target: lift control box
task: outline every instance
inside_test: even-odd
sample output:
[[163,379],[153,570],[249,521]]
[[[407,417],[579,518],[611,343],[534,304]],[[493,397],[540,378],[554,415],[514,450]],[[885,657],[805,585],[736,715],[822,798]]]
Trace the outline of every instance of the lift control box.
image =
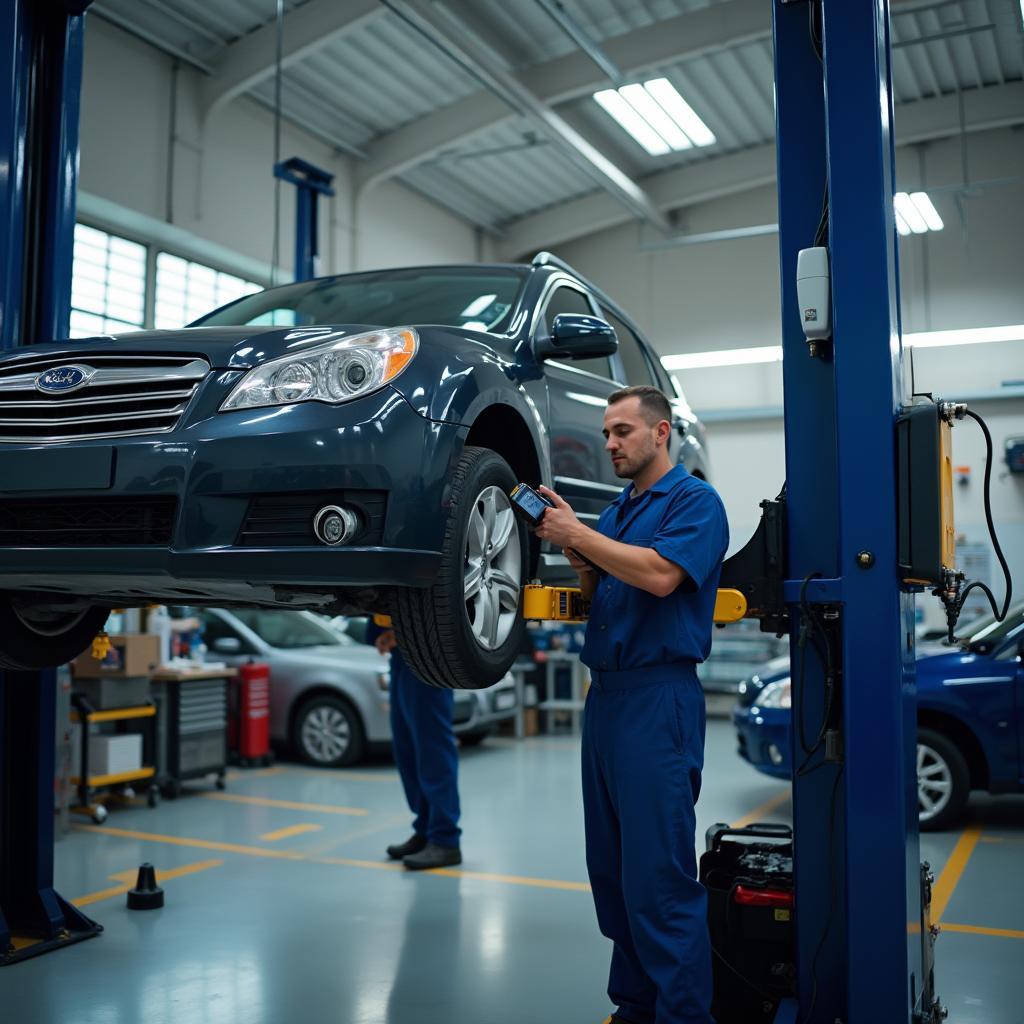
[[897,417],[898,533],[898,563],[902,581],[909,585],[940,586],[955,567],[955,534],[953,514],[953,466],[950,416],[943,414],[944,405],[929,398],[918,398]]

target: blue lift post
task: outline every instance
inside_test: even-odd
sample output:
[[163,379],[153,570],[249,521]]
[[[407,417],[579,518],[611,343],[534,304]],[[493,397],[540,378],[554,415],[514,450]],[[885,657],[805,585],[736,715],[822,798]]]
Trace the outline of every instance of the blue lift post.
[[[0,348],[7,349],[28,341],[66,337],[68,333],[78,154],[78,123],[85,8],[90,0],[10,0],[0,26],[0,67],[4,73],[0,109]],[[0,966],[99,934],[102,928],[56,894],[53,883],[56,681],[54,671],[20,672],[0,670]]]
[[318,199],[320,195],[331,196],[335,194],[331,184],[334,176],[298,157],[293,157],[274,165],[274,176],[295,185],[297,190],[297,199],[295,229],[295,281],[308,280],[317,276],[319,267]]
[[[836,669],[830,742],[808,757],[794,728],[794,764],[806,766],[794,776],[796,922],[799,1010],[786,1006],[778,1018],[809,1024],[895,1024],[936,1020],[927,978],[927,929],[923,927],[914,757],[915,737],[913,594],[902,593],[897,571],[896,414],[905,399],[900,336],[897,250],[893,218],[894,164],[888,0],[823,0],[820,22],[808,0],[773,0],[775,57],[788,524],[787,600],[794,624],[801,622],[801,590],[820,634],[830,636]],[[804,335],[796,290],[797,252],[817,244],[828,244],[832,278],[833,340],[814,356]],[[811,642],[801,649],[795,624],[791,644],[794,716],[802,716],[812,746],[826,711],[826,661]],[[827,181],[827,241],[816,242]]]

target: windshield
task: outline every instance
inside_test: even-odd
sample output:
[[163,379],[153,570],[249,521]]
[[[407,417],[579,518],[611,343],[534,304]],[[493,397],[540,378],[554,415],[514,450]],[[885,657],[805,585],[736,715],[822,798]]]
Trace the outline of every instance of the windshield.
[[387,327],[423,324],[437,324],[497,332],[507,328],[513,306],[528,272],[525,268],[473,267],[427,267],[354,274],[297,283],[246,296],[194,322],[191,326],[298,326],[348,324]]
[[341,646],[346,643],[338,634],[302,612],[292,611],[278,611],[266,609],[233,609],[232,614],[270,646],[282,649],[293,649],[323,646]]
[[1024,602],[1009,609],[1004,622],[998,622],[994,616],[990,614],[977,619],[972,622],[965,628],[959,631],[967,643],[973,644],[984,641],[989,644],[994,644],[1000,641],[1019,625],[1024,614]]

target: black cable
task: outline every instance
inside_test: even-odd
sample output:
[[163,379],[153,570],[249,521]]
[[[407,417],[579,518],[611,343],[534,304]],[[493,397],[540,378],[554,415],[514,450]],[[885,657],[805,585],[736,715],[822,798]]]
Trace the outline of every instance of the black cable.
[[1005,594],[1002,610],[998,609],[995,597],[989,587],[981,581],[968,582],[960,594],[956,604],[954,622],[958,618],[969,593],[975,589],[981,590],[986,596],[996,620],[1002,622],[1006,617],[1012,598],[1012,581],[1010,571],[995,531],[991,507],[991,476],[993,461],[993,442],[987,425],[982,418],[968,408],[966,414],[978,423],[984,435],[986,443],[986,466],[984,480],[984,507],[986,522],[993,548],[1003,572],[1005,581]]
[[811,996],[804,1022],[806,1024],[812,1020],[815,1006],[818,988],[817,970],[819,958],[831,929],[838,900],[838,879],[837,860],[835,856],[835,823],[838,788],[845,768],[840,765],[833,783],[830,801],[828,847],[828,856],[830,867],[831,888],[829,909],[824,929],[812,959],[811,970],[812,987]]

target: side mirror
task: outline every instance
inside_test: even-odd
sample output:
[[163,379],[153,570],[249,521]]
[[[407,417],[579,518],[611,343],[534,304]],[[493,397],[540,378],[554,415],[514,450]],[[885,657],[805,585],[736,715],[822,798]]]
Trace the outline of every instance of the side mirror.
[[226,636],[216,638],[213,642],[213,650],[217,653],[228,655],[236,655],[242,653],[242,642],[238,637]]
[[618,343],[614,328],[607,322],[597,317],[579,314],[558,314],[554,319],[550,338],[538,339],[535,348],[537,359],[556,358],[588,358],[612,355],[617,351]]

